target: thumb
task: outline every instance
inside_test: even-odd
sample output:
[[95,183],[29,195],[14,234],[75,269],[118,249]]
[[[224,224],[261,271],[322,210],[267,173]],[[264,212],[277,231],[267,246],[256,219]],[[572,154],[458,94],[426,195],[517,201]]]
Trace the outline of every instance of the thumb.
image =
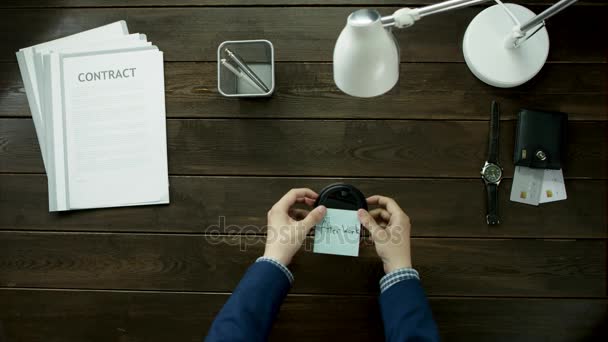
[[318,206],[318,207],[311,211],[301,222],[301,223],[304,228],[306,234],[317,224],[321,222],[325,216],[326,212],[327,211],[325,206]]
[[382,229],[368,211],[363,209],[359,209],[358,211],[359,221],[360,219],[362,225],[369,231],[373,239],[374,238],[375,238]]

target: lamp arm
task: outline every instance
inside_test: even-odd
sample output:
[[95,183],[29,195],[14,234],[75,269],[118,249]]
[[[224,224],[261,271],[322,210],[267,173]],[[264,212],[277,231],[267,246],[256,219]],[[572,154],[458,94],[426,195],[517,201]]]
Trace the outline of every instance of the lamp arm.
[[468,7],[492,0],[450,0],[439,3],[419,8],[416,10],[420,13],[420,17],[424,17],[429,15],[436,14],[457,9],[462,8]]
[[418,20],[423,17],[434,14],[471,6],[489,1],[491,0],[447,0],[439,3],[418,8],[403,8],[398,10],[390,16],[382,17],[381,20],[383,26],[388,27],[394,26],[398,28],[404,28],[413,25]]
[[545,20],[561,11],[567,7],[575,3],[578,0],[561,0],[534,17],[527,22],[523,23],[519,29],[523,33],[525,33],[536,26],[540,24]]
[[[556,14],[577,1],[578,0],[561,0],[539,14],[533,17],[526,22],[521,24],[515,20],[515,25],[510,33],[505,37],[504,46],[509,49],[517,48],[524,42],[530,38],[544,27],[544,20]],[[505,6],[505,11],[510,12]],[[536,29],[530,33],[527,33],[533,29]]]

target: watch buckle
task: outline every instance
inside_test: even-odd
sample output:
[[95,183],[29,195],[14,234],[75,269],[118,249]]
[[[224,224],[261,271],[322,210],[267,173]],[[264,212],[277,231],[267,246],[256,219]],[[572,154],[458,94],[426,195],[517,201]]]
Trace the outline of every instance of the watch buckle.
[[496,225],[500,224],[500,220],[497,218],[496,217],[496,221],[490,221],[490,215],[486,215],[486,221],[487,225]]

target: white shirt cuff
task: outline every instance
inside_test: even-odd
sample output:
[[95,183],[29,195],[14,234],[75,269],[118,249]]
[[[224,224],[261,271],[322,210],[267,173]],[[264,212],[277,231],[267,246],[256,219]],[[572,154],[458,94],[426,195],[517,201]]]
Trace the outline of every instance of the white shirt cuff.
[[401,268],[387,274],[381,278],[380,283],[381,294],[382,293],[395,284],[402,281],[407,280],[413,279],[420,280],[419,273],[415,269],[411,268]]

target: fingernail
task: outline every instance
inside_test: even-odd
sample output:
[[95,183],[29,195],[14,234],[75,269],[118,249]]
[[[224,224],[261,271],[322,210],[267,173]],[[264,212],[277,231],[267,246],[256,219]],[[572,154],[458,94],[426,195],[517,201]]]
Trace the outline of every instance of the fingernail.
[[364,209],[358,209],[357,213],[358,213],[359,216],[363,216],[365,213]]
[[320,207],[319,205],[319,210],[321,213],[325,213],[327,208],[325,206],[321,205]]

